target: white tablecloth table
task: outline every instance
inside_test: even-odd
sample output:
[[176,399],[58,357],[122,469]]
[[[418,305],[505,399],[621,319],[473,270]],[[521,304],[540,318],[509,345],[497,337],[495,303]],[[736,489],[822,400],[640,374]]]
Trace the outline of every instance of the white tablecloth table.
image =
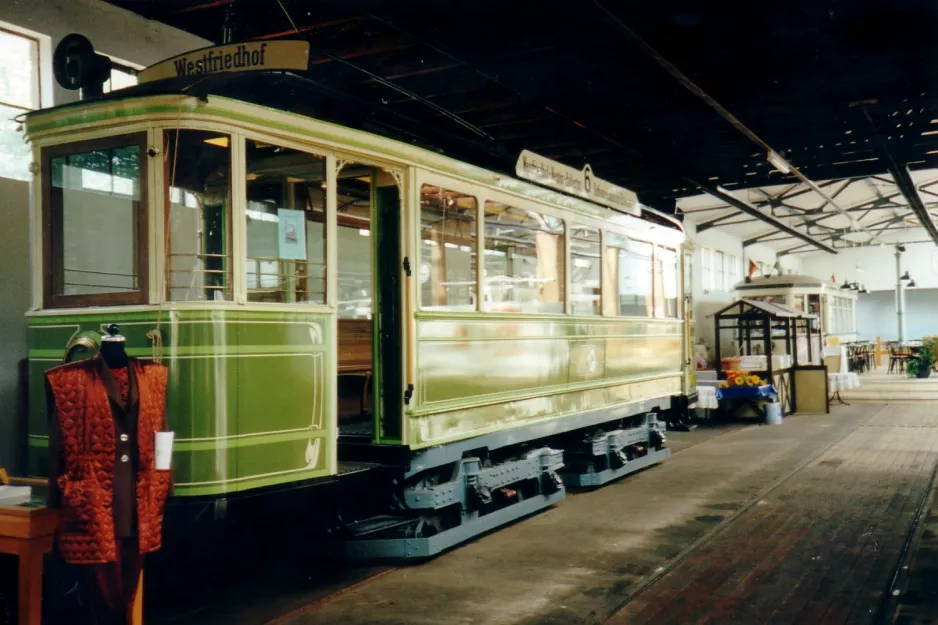
[[857,373],[847,372],[849,373],[828,373],[829,390],[831,394],[831,401],[835,399],[842,404],[847,404],[841,397],[840,392],[848,390],[855,389],[860,387],[860,380]]
[[861,387],[858,373],[847,373],[829,373],[828,378],[830,390],[831,393],[837,393],[841,391],[853,389]]

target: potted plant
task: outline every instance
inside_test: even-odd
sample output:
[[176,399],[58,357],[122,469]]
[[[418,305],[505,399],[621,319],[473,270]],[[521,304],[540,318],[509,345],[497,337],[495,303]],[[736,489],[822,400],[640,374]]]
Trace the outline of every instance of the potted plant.
[[928,378],[936,361],[936,338],[923,338],[921,349],[910,358],[907,364],[907,373],[909,377],[920,378]]

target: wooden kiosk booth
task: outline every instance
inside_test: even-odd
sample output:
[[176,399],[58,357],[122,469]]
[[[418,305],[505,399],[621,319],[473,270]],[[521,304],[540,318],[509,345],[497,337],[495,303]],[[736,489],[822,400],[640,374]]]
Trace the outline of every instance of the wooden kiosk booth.
[[[820,363],[820,355],[816,353],[820,332],[817,316],[783,304],[745,299],[740,299],[715,314],[715,354],[718,380],[726,380],[728,371],[743,370],[759,376],[772,386],[780,404],[782,415],[788,415],[796,412],[813,413],[829,413],[828,384],[826,367]],[[729,338],[735,346],[737,356],[723,357],[724,338]]]

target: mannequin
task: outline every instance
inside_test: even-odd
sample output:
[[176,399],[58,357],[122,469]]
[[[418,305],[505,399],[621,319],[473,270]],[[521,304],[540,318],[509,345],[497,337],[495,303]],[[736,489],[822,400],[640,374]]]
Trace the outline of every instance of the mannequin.
[[106,366],[113,370],[127,367],[128,363],[128,358],[124,348],[126,339],[119,334],[119,327],[115,324],[109,324],[106,329],[107,334],[103,335],[99,353]]
[[160,548],[163,507],[171,479],[170,471],[155,471],[154,432],[165,429],[166,366],[129,358],[125,350],[126,341],[115,324],[109,324],[96,357],[63,365],[46,372],[50,425],[50,505],[62,509],[56,542],[66,563],[81,565],[85,588],[89,591],[93,620],[100,625],[124,625],[131,622],[131,613],[145,554]]

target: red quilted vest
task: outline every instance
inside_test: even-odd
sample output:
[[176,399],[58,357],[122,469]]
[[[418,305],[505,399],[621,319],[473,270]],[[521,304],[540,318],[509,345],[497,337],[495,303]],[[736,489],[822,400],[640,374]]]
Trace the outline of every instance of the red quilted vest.
[[[57,536],[59,549],[65,561],[77,564],[109,563],[118,560],[112,509],[115,454],[115,426],[108,397],[96,358],[59,366],[46,372],[56,410],[60,435],[61,459],[60,475],[56,476],[61,495],[61,512]],[[139,395],[137,434],[139,454],[139,467],[136,477],[137,529],[140,554],[150,553],[160,549],[164,506],[171,481],[171,472],[154,470],[154,433],[165,428],[165,394],[169,370],[161,364],[142,362],[131,358],[128,365],[133,368]]]

